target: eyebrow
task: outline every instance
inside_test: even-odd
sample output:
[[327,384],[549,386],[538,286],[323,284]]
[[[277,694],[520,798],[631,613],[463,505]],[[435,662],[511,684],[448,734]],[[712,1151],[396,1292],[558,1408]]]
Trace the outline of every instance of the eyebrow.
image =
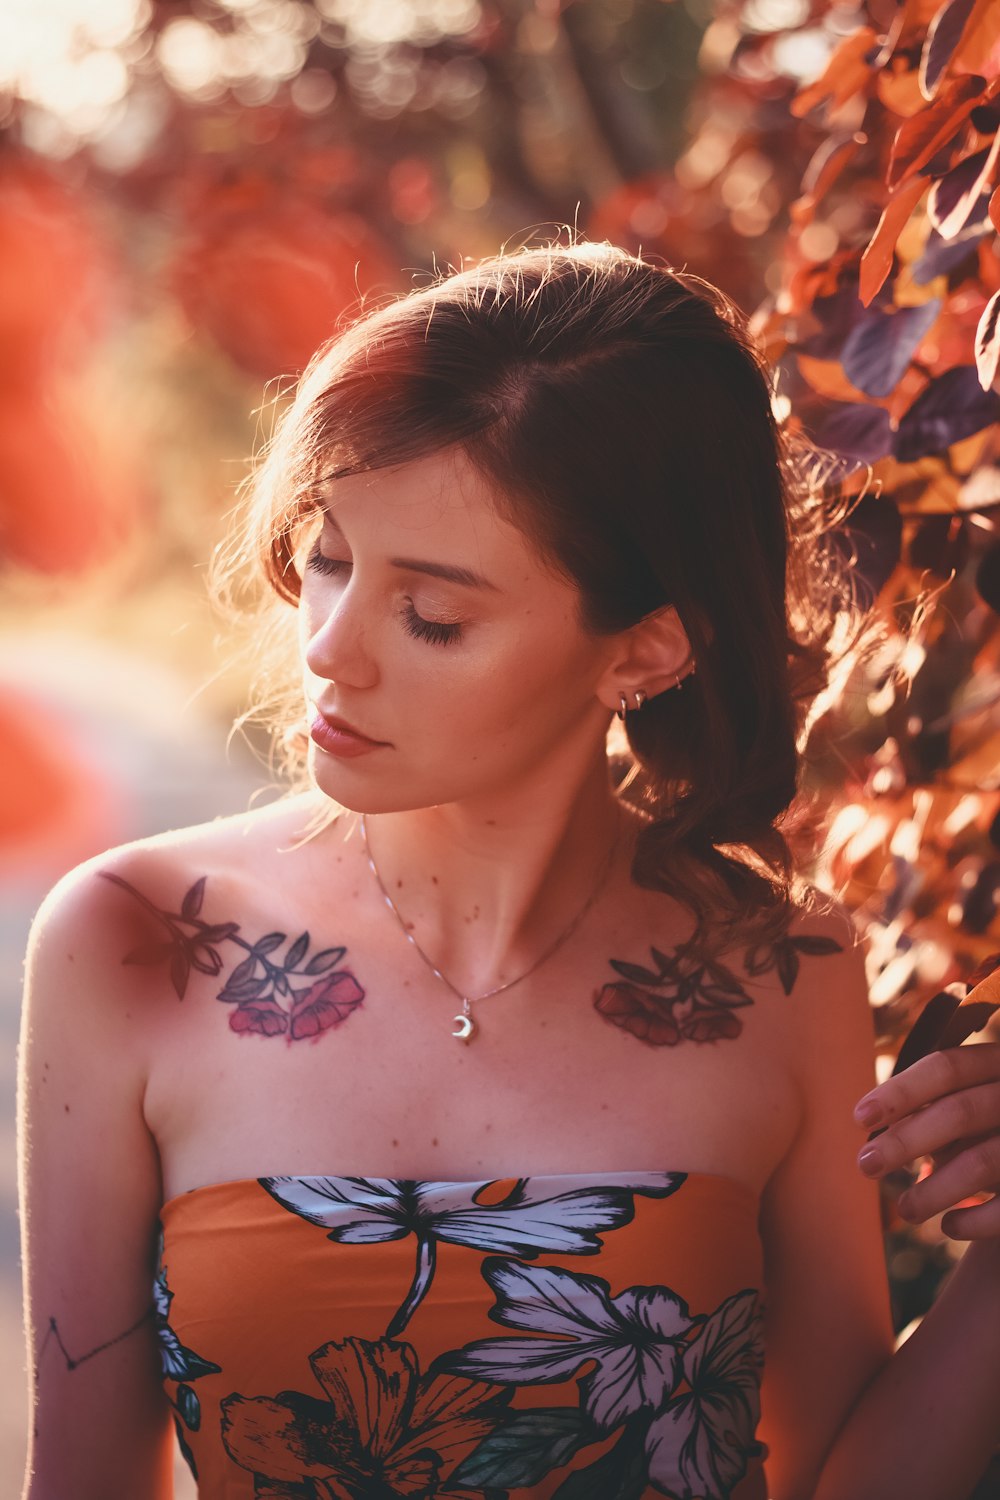
[[[401,570],[419,573],[463,586],[499,592],[498,586],[480,574],[463,566],[405,557],[393,557],[389,559],[391,565]],[[333,529],[343,535],[342,529],[328,506],[320,502],[323,513]]]
[[391,565],[402,570],[420,573],[464,586],[497,591],[497,586],[481,575],[465,567],[409,558],[395,557],[390,559]]

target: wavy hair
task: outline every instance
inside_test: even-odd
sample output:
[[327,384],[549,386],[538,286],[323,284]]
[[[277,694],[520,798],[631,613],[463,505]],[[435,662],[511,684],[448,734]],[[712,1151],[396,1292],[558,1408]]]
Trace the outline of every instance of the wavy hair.
[[[360,316],[313,356],[252,477],[232,541],[217,560],[215,575],[224,595],[246,563],[261,570],[282,613],[299,598],[302,535],[316,508],[319,481],[406,462],[457,444],[491,484],[499,513],[519,527],[580,590],[582,622],[595,633],[618,632],[668,604],[675,607],[693,648],[697,673],[626,718],[630,759],[620,794],[645,814],[632,869],[637,884],[669,893],[695,916],[694,944],[776,941],[794,911],[816,897],[800,876],[800,859],[819,823],[815,802],[800,794],[801,757],[811,718],[835,668],[858,658],[873,638],[871,621],[854,596],[844,551],[831,537],[850,505],[825,493],[814,451],[786,432],[775,418],[771,374],[734,303],[702,279],[603,244],[528,246],[450,273]],[[304,771],[305,722],[273,683],[264,695],[293,775]]]

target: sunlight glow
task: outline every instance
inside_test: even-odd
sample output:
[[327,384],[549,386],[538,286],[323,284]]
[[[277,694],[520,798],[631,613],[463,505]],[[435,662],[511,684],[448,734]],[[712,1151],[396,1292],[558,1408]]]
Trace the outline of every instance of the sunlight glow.
[[78,138],[94,138],[111,125],[121,111],[129,83],[127,49],[151,18],[150,0],[6,0],[0,11],[0,89],[17,95],[56,117],[67,132]]
[[404,42],[425,46],[447,37],[467,34],[475,29],[482,19],[478,0],[316,0],[318,10],[328,20],[343,25],[349,45],[365,44],[383,46]]

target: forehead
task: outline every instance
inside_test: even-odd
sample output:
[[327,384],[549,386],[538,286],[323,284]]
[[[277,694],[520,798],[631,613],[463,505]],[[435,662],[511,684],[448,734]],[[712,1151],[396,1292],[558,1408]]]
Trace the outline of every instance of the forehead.
[[460,449],[450,449],[397,466],[331,479],[320,487],[318,496],[331,526],[343,531],[349,542],[362,541],[392,550],[404,545],[411,551],[418,542],[425,554],[429,546],[452,558],[462,552],[505,560],[535,558],[541,564],[536,546],[523,532],[500,514],[492,486]]

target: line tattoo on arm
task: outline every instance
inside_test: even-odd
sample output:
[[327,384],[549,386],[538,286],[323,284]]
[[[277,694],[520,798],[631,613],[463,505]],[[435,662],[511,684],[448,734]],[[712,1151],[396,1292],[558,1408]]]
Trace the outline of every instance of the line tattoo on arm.
[[210,924],[200,918],[207,878],[203,876],[187,889],[177,913],[158,907],[126,879],[108,872],[100,872],[103,878],[126,890],[163,928],[164,936],[133,948],[121,961],[127,965],[168,965],[171,981],[179,999],[185,996],[192,970],[215,977],[226,967],[220,947],[228,942],[246,954],[228,975],[216,998],[233,1006],[229,1019],[230,1028],[239,1035],[284,1036],[287,1043],[319,1037],[340,1024],[362,1004],[365,993],[350,969],[339,967],[348,950],[342,946],[325,948],[308,957],[311,935],[305,930],[291,942],[280,960],[272,956],[288,939],[287,932],[271,931],[251,944],[241,934],[240,924],[232,921]]
[[49,1317],[47,1331],[39,1349],[34,1371],[34,1375],[37,1383],[43,1359],[50,1340],[54,1340],[62,1354],[68,1371],[73,1371],[99,1354],[120,1343],[138,1331],[142,1326],[153,1318],[155,1310],[152,1302],[139,1318],[130,1326],[116,1335],[100,1343],[84,1353],[76,1356],[70,1354],[64,1343],[55,1317]]
[[[737,1011],[754,1003],[741,977],[728,966],[694,951],[690,944],[682,944],[669,955],[652,946],[650,966],[611,958],[610,965],[622,978],[606,984],[594,995],[594,1007],[609,1023],[627,1031],[649,1045],[674,1047],[684,1040],[702,1043],[739,1037],[744,1025]],[[787,935],[775,941],[758,944],[746,951],[743,960],[744,974],[754,977],[775,969],[785,994],[790,996],[798,975],[801,955],[823,956],[842,951],[842,944],[821,935]]]

